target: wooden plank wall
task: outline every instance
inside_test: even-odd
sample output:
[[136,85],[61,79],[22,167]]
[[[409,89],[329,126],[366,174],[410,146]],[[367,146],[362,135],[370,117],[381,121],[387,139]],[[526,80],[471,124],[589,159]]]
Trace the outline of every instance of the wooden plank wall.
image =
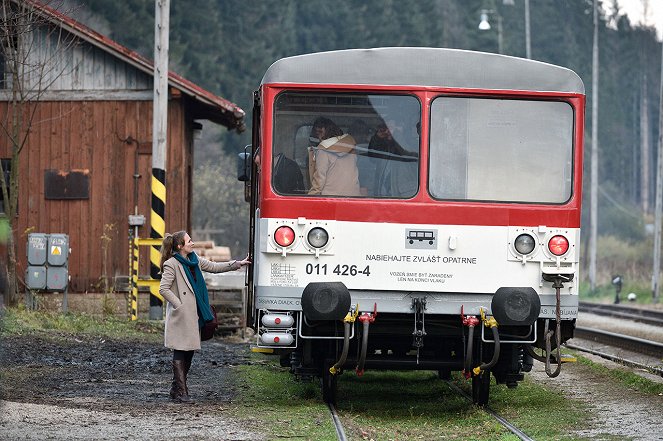
[[[65,233],[69,235],[72,252],[69,260],[70,292],[99,292],[105,264],[106,274],[111,277],[128,275],[129,256],[128,241],[128,215],[134,213],[134,162],[136,146],[122,141],[130,136],[144,143],[151,143],[152,103],[148,101],[64,101],[60,102],[43,102],[38,105],[29,141],[20,155],[19,225],[16,234],[18,246],[20,274],[24,274],[26,266],[26,245],[28,232]],[[189,200],[192,162],[192,142],[184,98],[169,101],[169,122],[167,166],[166,230],[173,231],[188,228],[190,204]],[[90,198],[86,200],[44,200],[44,173],[45,169],[72,170],[89,170],[90,182]],[[140,154],[139,158],[139,188],[138,213],[146,216],[146,225],[139,229],[140,237],[149,237],[151,154]],[[139,273],[149,275],[147,250],[143,250]],[[109,243],[105,259],[102,238],[105,226],[113,239]],[[4,137],[0,142],[0,157],[9,158],[9,145]],[[0,101],[0,118],[6,117],[7,103]]]
[[34,66],[44,66],[44,70],[39,70],[40,75],[33,75],[25,85],[35,90],[39,80],[41,85],[48,85],[49,90],[83,91],[88,90],[152,90],[152,76],[139,70],[98,47],[83,42],[71,34],[59,28],[48,26],[40,26],[33,35],[34,41],[25,41],[28,64]]

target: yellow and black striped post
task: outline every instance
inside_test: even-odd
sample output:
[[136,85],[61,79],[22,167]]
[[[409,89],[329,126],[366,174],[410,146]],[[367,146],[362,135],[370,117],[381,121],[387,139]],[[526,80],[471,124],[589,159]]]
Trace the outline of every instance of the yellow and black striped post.
[[[164,240],[165,232],[166,177],[164,169],[152,168],[152,174],[151,187],[152,191],[150,224],[151,222],[151,238]],[[162,298],[158,291],[158,285],[152,284],[150,287],[150,319],[154,320],[158,320],[163,318]],[[160,245],[152,245],[150,248],[150,275],[152,279],[158,279],[160,268]]]
[[134,321],[138,319],[138,281],[139,259],[138,237],[131,237],[131,265],[130,269],[131,279],[131,288],[130,311],[131,320]]

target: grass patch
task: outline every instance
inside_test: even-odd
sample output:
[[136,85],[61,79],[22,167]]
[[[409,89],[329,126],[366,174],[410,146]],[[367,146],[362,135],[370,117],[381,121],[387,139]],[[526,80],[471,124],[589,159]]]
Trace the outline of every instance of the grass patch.
[[628,388],[637,390],[648,394],[663,395],[663,384],[654,382],[627,370],[617,368],[613,369],[594,362],[585,357],[579,355],[577,356],[578,362],[587,366],[597,373],[611,378],[618,381],[619,383]]
[[577,436],[572,434],[573,430],[587,425],[587,421],[592,417],[586,405],[576,401],[572,401],[562,394],[547,389],[536,383],[529,381],[526,376],[526,380],[520,383],[517,389],[509,389],[504,385],[491,384],[490,408],[508,420],[531,437],[538,440],[568,440],[577,439]]
[[[652,304],[653,300],[650,286],[644,283],[636,281],[627,281],[623,285],[620,295],[620,300],[622,303],[634,306]],[[581,282],[579,286],[579,300],[598,303],[613,303],[615,299],[616,295],[615,287],[611,284],[597,285],[593,292],[590,288],[589,282]],[[631,302],[626,299],[630,292],[636,293],[637,297],[636,301]]]
[[[352,371],[340,376],[337,409],[349,439],[400,440],[407,439],[496,440],[507,441],[518,440],[490,416],[456,393],[432,371],[368,371],[359,379]],[[332,440],[336,439],[328,408],[322,403],[319,381],[298,383],[287,370],[271,362],[239,367],[239,417],[256,423],[269,431],[267,439],[293,439]],[[502,385],[495,385],[492,381],[490,407],[537,440],[569,440],[575,437],[569,434],[575,427],[582,427],[590,414],[583,405],[533,383],[526,381],[513,391]],[[460,387],[469,392],[472,384],[459,376],[453,379]]]
[[148,337],[161,338],[163,331],[163,323],[159,321],[136,321],[132,322],[127,320],[113,317],[95,317],[78,313],[69,313],[65,314],[43,311],[31,311],[20,307],[6,309],[0,321],[0,335],[4,336],[28,334],[38,332],[53,332],[71,334],[86,334],[111,338]]
[[256,426],[268,433],[268,439],[297,440],[336,440],[336,433],[328,409],[321,399],[317,382],[296,382],[289,372],[273,363],[262,363],[237,367],[238,378],[239,406],[231,412],[243,420],[254,422]]

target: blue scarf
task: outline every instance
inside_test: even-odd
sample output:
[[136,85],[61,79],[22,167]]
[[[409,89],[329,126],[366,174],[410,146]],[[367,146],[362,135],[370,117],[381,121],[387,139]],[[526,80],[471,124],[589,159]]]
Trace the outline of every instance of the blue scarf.
[[175,253],[174,256],[182,265],[185,270],[185,273],[190,283],[194,290],[196,301],[198,316],[198,324],[201,329],[206,322],[210,322],[214,319],[210,308],[207,288],[201,271],[198,264],[198,256],[192,251],[185,259],[180,253]]

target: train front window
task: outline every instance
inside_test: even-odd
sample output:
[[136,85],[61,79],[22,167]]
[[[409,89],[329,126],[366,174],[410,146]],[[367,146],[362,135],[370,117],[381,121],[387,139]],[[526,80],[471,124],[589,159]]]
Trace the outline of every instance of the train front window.
[[568,201],[571,196],[572,182],[573,127],[574,115],[570,104],[554,101],[537,101],[448,97],[438,97],[433,102],[431,110],[429,192],[437,199],[560,204]]
[[414,96],[346,93],[298,92],[283,92],[275,100],[272,152],[272,186],[277,194],[299,196],[375,198],[411,198],[418,192],[418,172],[420,137],[420,102]]

